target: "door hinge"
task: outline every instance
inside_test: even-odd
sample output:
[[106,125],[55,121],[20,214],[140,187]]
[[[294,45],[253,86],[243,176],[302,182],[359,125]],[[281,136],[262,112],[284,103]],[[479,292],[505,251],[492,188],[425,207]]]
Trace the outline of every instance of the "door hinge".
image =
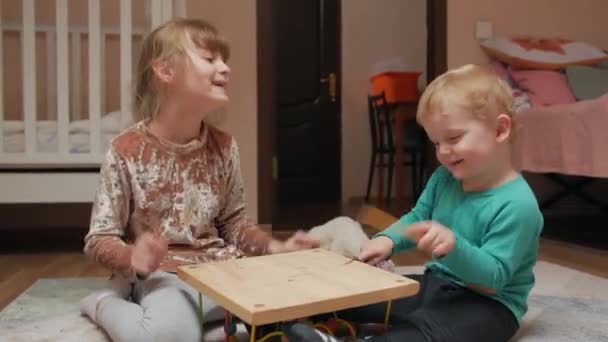
[[275,155],[272,159],[272,174],[273,180],[277,181],[278,179],[278,161]]

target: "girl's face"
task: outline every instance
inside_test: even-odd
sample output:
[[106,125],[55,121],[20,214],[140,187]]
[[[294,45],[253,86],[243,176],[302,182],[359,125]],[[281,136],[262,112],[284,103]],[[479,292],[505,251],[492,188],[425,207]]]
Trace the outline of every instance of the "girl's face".
[[186,53],[176,61],[174,69],[174,74],[170,82],[169,92],[186,105],[209,112],[219,109],[227,103],[228,97],[226,90],[229,78],[230,69],[224,61],[221,55],[200,47],[194,46],[186,49]]

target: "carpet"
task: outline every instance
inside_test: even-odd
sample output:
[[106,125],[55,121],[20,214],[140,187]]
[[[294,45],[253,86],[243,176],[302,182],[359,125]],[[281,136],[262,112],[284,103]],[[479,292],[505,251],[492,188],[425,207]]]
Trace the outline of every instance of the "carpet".
[[[538,281],[529,299],[529,310],[525,317],[521,328],[513,340],[523,342],[546,341],[564,342],[573,341],[608,341],[608,279],[602,278],[546,262],[539,262],[534,270]],[[105,286],[106,282],[103,278],[55,278],[51,279],[39,279],[0,313],[0,341],[108,341],[106,335],[86,318],[81,316],[78,310],[78,301],[91,291]],[[208,330],[205,341],[223,341],[223,331],[221,327]],[[397,271],[402,274],[421,273],[423,267],[398,267]],[[247,340],[246,334],[241,333],[238,340]]]
[[[608,286],[608,279],[588,274],[547,262],[539,261],[535,267],[536,284],[531,293],[528,303],[529,307],[519,330],[512,340],[514,342],[534,342],[541,341],[564,342],[576,342],[580,341],[591,342],[608,342]],[[401,274],[423,273],[423,267],[398,267],[397,271]]]
[[[101,289],[110,283],[104,278],[92,277],[90,278],[50,278],[40,279],[6,307],[0,314],[0,330],[2,334],[0,342],[24,342],[69,341],[106,342],[111,341],[104,331],[86,317],[81,315],[78,307],[80,299],[95,290]],[[224,342],[224,332],[222,324],[206,329],[204,340],[210,342]],[[236,335],[239,342],[248,340],[245,326],[240,324]]]

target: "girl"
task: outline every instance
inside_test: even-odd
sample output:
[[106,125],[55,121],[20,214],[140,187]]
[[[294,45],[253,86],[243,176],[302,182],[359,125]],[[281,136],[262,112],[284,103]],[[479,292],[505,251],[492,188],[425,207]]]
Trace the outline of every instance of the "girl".
[[[202,334],[198,311],[198,292],[181,281],[174,273],[178,265],[213,261],[316,247],[318,243],[299,231],[285,242],[275,240],[254,225],[246,215],[238,149],[234,138],[204,122],[205,116],[225,105],[228,100],[226,89],[230,69],[226,64],[230,49],[212,25],[198,19],[174,19],[157,28],[144,40],[136,74],[133,111],[139,121],[114,139],[101,169],[101,178],[93,208],[90,230],[85,239],[85,253],[113,272],[111,288],[90,294],[81,301],[81,311],[98,324],[116,341],[202,341]],[[204,322],[223,319],[223,311],[208,299],[203,298]]]

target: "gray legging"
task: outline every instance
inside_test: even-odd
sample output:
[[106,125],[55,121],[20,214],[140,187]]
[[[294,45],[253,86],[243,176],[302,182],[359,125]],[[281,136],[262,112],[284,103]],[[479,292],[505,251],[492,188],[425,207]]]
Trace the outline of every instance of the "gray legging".
[[[102,327],[113,341],[202,341],[198,291],[183,282],[174,274],[157,271],[144,280],[138,280],[135,284],[133,292],[133,302],[118,297],[108,297],[101,302],[96,315],[98,324]],[[203,317],[204,323],[219,321],[224,318],[224,309],[218,306],[214,302],[203,296]]]

